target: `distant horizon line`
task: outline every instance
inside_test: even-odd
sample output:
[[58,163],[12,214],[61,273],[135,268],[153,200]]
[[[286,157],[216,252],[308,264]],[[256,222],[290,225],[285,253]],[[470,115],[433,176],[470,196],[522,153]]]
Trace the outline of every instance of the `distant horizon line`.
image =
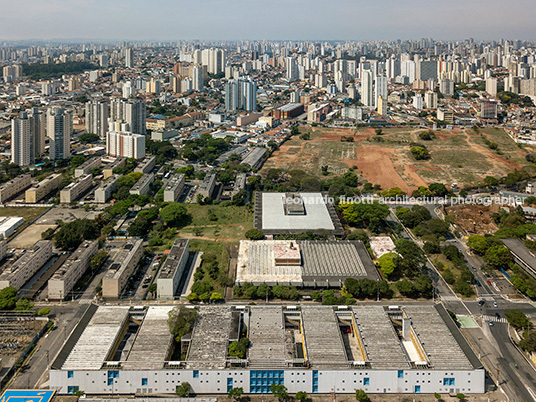
[[464,42],[471,39],[477,43],[484,42],[517,41],[517,40],[525,42],[536,43],[536,39],[509,38],[479,39],[472,37],[468,37],[461,39],[439,39],[423,36],[419,38],[374,39],[287,39],[270,39],[266,38],[262,39],[243,38],[239,39],[202,39],[198,38],[188,39],[184,38],[170,39],[157,39],[153,38],[149,39],[101,38],[44,38],[12,39],[0,38],[0,43],[5,42],[51,42],[74,43],[99,42],[111,43],[124,42],[131,42],[136,43],[145,42],[154,43],[161,42],[170,43],[182,41],[191,42],[226,42],[230,43],[246,41],[263,42],[328,42],[387,42],[406,41],[411,42],[430,39],[436,42]]

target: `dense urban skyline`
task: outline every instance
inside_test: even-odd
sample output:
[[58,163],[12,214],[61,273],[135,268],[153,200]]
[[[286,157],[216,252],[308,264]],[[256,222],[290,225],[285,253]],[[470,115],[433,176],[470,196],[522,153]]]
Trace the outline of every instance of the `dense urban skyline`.
[[476,39],[533,39],[532,21],[536,15],[532,2],[528,0],[516,0],[508,3],[508,15],[505,14],[504,3],[498,0],[465,2],[460,0],[447,2],[417,0],[402,3],[395,0],[381,2],[341,0],[337,10],[327,8],[325,2],[298,0],[273,0],[267,8],[266,3],[256,0],[233,0],[229,1],[209,0],[194,2],[163,0],[157,4],[141,0],[105,2],[101,0],[81,1],[52,0],[48,1],[24,0],[13,2],[1,0],[3,13],[0,17],[0,40],[89,38],[93,39],[168,40],[182,39],[223,40],[252,39],[287,40],[369,40],[414,39],[425,37],[448,40],[457,40],[472,37]]

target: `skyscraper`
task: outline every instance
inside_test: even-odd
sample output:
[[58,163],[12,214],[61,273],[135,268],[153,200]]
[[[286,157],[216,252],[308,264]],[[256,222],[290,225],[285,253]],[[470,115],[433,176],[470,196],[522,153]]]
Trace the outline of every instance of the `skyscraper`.
[[104,140],[108,127],[108,119],[110,115],[110,108],[108,102],[98,101],[91,101],[86,103],[85,107],[86,119],[86,133],[93,133],[99,135]]
[[35,162],[32,143],[33,142],[31,130],[31,120],[26,112],[21,112],[18,117],[12,120],[11,125],[11,162],[20,166],[27,166],[32,164]]
[[297,60],[291,57],[287,57],[286,60],[286,77],[289,82],[297,81],[298,77],[298,71],[296,61]]
[[378,99],[380,96],[384,99],[387,99],[388,95],[388,80],[387,76],[383,74],[379,74],[376,78],[375,91],[375,106],[378,107]]
[[44,155],[45,151],[46,124],[46,114],[42,112],[37,108],[31,108],[30,118],[31,130],[32,134],[33,152],[35,158],[39,158],[40,156]]
[[498,95],[497,94],[497,78],[492,77],[488,77],[485,82],[486,86],[486,91],[489,95],[494,96]]
[[146,102],[142,99],[136,98],[126,99],[116,98],[111,100],[110,113],[110,120],[113,122],[121,120],[129,124],[130,132],[137,134],[146,134]]
[[236,80],[232,79],[227,82],[225,89],[225,100],[226,110],[230,111],[244,109],[242,110],[252,111],[256,110],[256,98],[257,86],[255,81],[249,77],[240,77]]
[[368,70],[363,70],[361,80],[361,101],[365,106],[370,107],[374,107],[373,88],[373,76],[372,71]]
[[58,160],[65,159],[70,157],[70,142],[73,126],[73,118],[72,113],[61,108],[52,108],[47,110],[47,135],[49,138],[49,146],[50,144],[49,155],[51,160]]
[[248,111],[256,111],[256,98],[257,86],[255,81],[250,78],[243,78],[243,77],[238,80],[240,88],[241,104],[242,108]]
[[192,72],[193,90],[196,91],[202,91],[204,87],[204,79],[203,66],[199,65],[196,65],[192,67]]
[[128,68],[133,68],[134,66],[134,52],[132,48],[129,48],[125,49],[125,67]]

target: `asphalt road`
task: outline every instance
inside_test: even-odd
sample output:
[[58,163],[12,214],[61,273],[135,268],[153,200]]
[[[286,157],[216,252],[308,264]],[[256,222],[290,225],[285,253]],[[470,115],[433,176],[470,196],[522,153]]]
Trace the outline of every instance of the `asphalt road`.
[[89,305],[81,305],[75,302],[51,307],[51,315],[55,315],[54,321],[56,328],[50,332],[48,336],[42,337],[38,343],[35,351],[27,363],[27,368],[19,373],[10,386],[10,388],[18,389],[39,388],[48,383],[48,369],[67,338]]
[[[489,325],[488,319],[482,319],[481,327],[463,330],[463,331],[493,378],[503,390],[511,401],[536,401],[536,372],[516,348],[508,336],[508,325],[499,321],[504,321],[505,311],[509,309],[520,309],[530,317],[536,316],[536,309],[533,303],[527,301],[523,303],[510,301],[502,296],[501,288],[488,285],[486,276],[480,269],[483,263],[480,258],[469,253],[467,247],[451,234],[447,239],[447,243],[454,244],[463,254],[469,267],[482,285],[477,287],[478,294],[486,301],[482,307],[475,301],[466,302],[459,298],[439,275],[436,269],[428,261],[427,266],[436,288],[436,293],[447,310],[450,310],[459,315],[471,315],[486,318],[491,317],[494,326]],[[401,237],[416,240],[391,211],[388,219],[402,225]],[[430,211],[433,218],[437,218],[433,205],[425,205]]]

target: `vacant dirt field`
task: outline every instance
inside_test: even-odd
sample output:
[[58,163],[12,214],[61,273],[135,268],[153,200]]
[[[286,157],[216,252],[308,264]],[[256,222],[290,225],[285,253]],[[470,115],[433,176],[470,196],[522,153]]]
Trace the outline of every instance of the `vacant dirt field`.
[[41,240],[41,234],[48,229],[57,227],[57,225],[33,224],[25,229],[12,240],[8,244],[8,248],[28,248],[35,244],[37,241]]
[[[431,141],[420,140],[419,134],[427,130],[410,128],[384,128],[381,136],[376,135],[374,128],[355,129],[351,128],[339,128],[333,129],[320,127],[301,128],[302,132],[309,132],[311,137],[309,141],[295,137],[288,141],[267,160],[263,168],[264,173],[270,168],[299,169],[321,176],[321,166],[328,166],[328,171],[332,174],[343,174],[348,168],[355,167],[363,179],[373,184],[379,184],[384,189],[397,186],[408,193],[420,186],[440,181],[446,184],[456,183],[460,186],[477,183],[487,176],[502,177],[514,169],[520,169],[528,165],[524,158],[527,153],[534,152],[534,148],[515,144],[502,129],[483,129],[477,133],[471,129],[438,130]],[[409,150],[412,143],[418,143],[427,147],[431,156],[429,161],[415,161]],[[486,139],[497,144],[498,148],[495,152],[485,144]],[[342,137],[354,138],[354,142],[341,142]]]

